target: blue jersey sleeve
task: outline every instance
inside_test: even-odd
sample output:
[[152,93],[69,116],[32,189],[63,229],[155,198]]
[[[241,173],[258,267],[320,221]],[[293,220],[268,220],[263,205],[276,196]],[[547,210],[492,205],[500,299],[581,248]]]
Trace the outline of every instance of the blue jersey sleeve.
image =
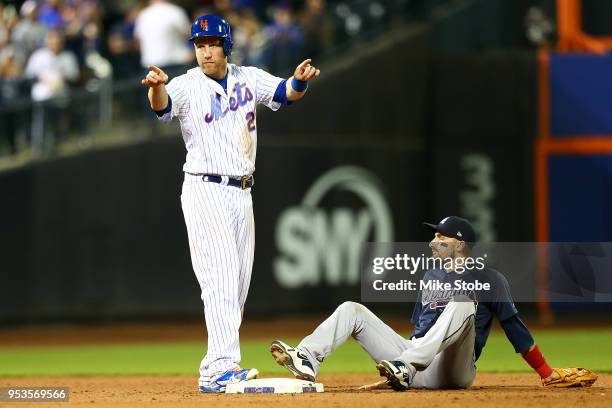
[[529,349],[535,342],[529,331],[521,319],[516,315],[515,315],[505,320],[500,321],[502,327],[508,339],[511,343],[517,353],[523,353],[528,351]]
[[284,105],[289,105],[293,103],[287,99],[286,94],[286,80],[282,80],[279,84],[276,89],[273,97],[273,101],[276,102],[280,103]]
[[493,283],[495,290],[495,294],[490,305],[492,311],[500,322],[508,319],[518,313],[513,301],[509,285],[507,279],[500,273],[496,271],[491,271],[495,274]]

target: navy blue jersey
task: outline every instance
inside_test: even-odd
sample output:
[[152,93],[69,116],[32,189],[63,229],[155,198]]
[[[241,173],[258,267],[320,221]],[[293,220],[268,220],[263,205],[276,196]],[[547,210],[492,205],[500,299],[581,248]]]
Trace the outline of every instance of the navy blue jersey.
[[460,274],[439,269],[431,270],[425,273],[422,280],[424,284],[430,281],[444,283],[451,283],[454,289],[454,281],[490,283],[490,291],[453,289],[452,290],[426,289],[420,290],[411,320],[414,326],[412,337],[422,337],[434,324],[444,309],[447,303],[456,295],[462,294],[468,296],[477,303],[475,322],[475,358],[478,359],[487,340],[494,316],[500,321],[504,321],[516,315],[518,312],[513,302],[508,283],[505,277],[496,270],[485,268],[486,269],[467,271]]

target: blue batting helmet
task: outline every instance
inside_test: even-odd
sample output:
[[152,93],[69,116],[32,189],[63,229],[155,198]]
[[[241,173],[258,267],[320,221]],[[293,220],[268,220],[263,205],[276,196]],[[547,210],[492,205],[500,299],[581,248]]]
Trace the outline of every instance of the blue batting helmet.
[[192,23],[190,41],[194,41],[197,37],[211,36],[223,38],[223,48],[226,55],[227,56],[231,55],[231,53],[233,42],[231,35],[231,29],[229,24],[225,20],[218,16],[214,15],[205,15],[197,18],[193,24]]

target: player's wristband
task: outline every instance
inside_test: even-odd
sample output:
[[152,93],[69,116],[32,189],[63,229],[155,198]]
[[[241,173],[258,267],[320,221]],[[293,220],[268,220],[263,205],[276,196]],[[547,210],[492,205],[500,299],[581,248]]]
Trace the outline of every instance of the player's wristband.
[[547,364],[537,345],[530,351],[526,352],[521,355],[529,365],[539,374],[541,378],[546,378],[550,376],[553,371],[551,367]]
[[292,78],[291,85],[292,88],[297,92],[304,92],[308,87],[308,81],[298,80],[296,78]]

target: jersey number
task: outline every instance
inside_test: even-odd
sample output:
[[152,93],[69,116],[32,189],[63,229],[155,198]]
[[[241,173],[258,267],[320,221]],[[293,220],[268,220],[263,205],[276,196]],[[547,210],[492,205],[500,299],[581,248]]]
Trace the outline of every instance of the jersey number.
[[249,131],[251,132],[255,130],[256,129],[255,122],[255,113],[252,111],[251,111],[246,114],[247,126]]

